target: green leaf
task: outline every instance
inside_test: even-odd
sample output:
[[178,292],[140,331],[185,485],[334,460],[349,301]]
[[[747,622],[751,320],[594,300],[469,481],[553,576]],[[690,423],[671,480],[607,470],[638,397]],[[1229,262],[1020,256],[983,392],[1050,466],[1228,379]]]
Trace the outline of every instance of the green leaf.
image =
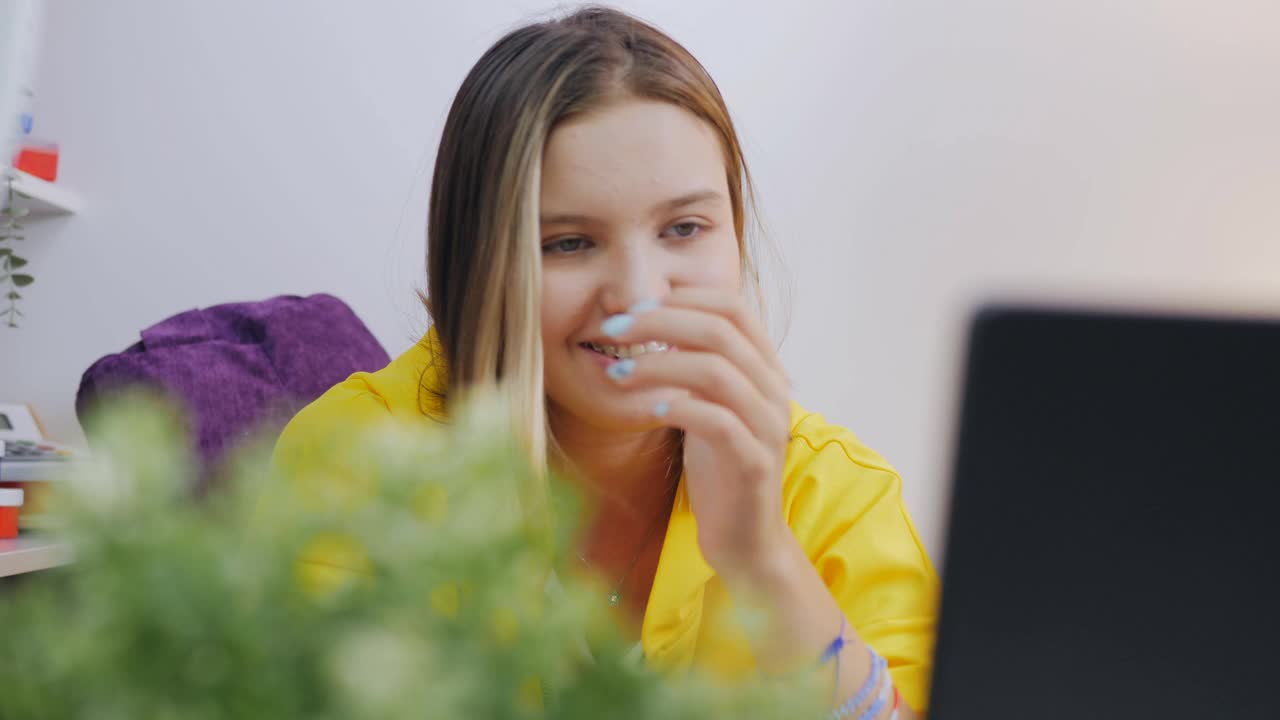
[[28,264],[28,260],[24,258],[20,257],[15,254],[9,253],[7,258],[8,268],[11,269],[15,269],[20,268]]
[[17,300],[22,298],[22,295],[15,290],[8,292],[6,297],[10,300]]
[[12,277],[12,281],[16,287],[24,287],[34,283],[34,277],[27,274],[14,274]]
[[12,254],[12,249],[8,248],[0,248],[0,257],[3,257]]

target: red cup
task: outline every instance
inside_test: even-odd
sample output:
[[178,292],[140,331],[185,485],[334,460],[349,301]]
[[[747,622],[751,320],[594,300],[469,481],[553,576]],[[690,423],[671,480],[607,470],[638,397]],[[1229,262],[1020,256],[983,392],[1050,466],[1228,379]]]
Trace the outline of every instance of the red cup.
[[57,144],[43,144],[41,145],[25,145],[21,147],[14,164],[15,168],[41,179],[51,182],[56,181],[58,172],[59,150]]
[[18,519],[19,509],[24,503],[24,493],[21,489],[3,488],[0,492],[0,539],[10,539],[18,537]]

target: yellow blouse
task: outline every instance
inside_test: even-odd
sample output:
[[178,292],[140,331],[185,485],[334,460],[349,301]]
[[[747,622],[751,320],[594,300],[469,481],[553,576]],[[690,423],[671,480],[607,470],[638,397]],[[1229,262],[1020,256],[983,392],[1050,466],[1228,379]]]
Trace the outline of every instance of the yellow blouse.
[[[919,712],[926,709],[939,584],[937,574],[918,537],[901,496],[901,481],[894,468],[847,430],[793,404],[791,437],[784,466],[784,508],[789,526],[859,636],[887,659],[894,683],[908,703]],[[739,677],[755,668],[748,640],[733,619],[731,598],[699,551],[696,525],[681,478],[641,630],[641,643],[647,663],[659,668],[678,669],[697,666],[727,677]],[[295,467],[306,464],[307,439],[326,429],[362,427],[391,417],[402,419],[444,418],[442,409],[425,393],[420,404],[420,384],[437,388],[441,380],[432,360],[436,339],[433,332],[378,372],[357,372],[300,411],[285,428],[275,447],[275,463]],[[342,558],[335,557],[326,566],[342,566]]]

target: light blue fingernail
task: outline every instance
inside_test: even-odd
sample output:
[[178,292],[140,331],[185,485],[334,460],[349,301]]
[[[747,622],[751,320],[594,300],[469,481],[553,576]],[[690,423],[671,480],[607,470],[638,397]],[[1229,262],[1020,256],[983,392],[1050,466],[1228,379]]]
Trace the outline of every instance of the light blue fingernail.
[[637,302],[628,309],[628,313],[633,314],[639,314],[649,312],[660,307],[660,302],[656,299],[647,299]]
[[626,314],[617,314],[606,319],[601,326],[601,332],[610,337],[617,337],[626,332],[634,324],[635,319],[632,315]]
[[654,407],[653,412],[655,416],[660,418],[665,416],[670,411],[670,405],[666,402],[660,402]]
[[610,365],[607,369],[608,376],[614,380],[621,380],[631,375],[635,368],[635,360],[629,358],[620,360]]

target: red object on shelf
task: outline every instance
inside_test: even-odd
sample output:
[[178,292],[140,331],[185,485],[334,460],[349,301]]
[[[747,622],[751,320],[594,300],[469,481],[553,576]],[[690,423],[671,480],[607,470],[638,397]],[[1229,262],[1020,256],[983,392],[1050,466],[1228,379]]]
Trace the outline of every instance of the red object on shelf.
[[56,181],[59,155],[58,145],[43,145],[39,146],[22,146],[14,162],[14,167],[19,170],[41,179],[51,182]]
[[23,490],[5,488],[0,490],[0,539],[9,539],[18,537],[18,519],[19,509],[23,503]]

